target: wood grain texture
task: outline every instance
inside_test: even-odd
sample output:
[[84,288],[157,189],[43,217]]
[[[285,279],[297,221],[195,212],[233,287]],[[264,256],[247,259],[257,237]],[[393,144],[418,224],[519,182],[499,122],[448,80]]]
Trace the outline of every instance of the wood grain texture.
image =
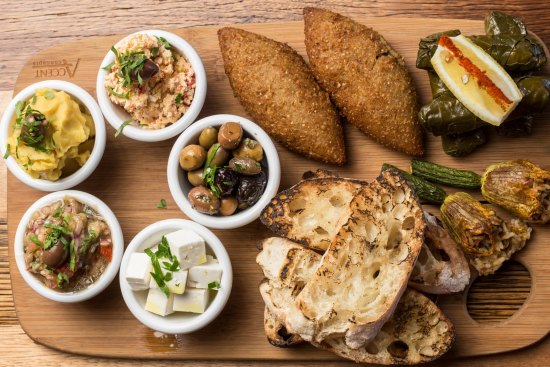
[[[15,267],[11,268],[12,284],[19,321],[27,333],[38,342],[66,351],[78,349],[81,354],[124,357],[196,359],[295,360],[303,361],[336,359],[332,354],[318,351],[307,345],[287,350],[275,349],[265,342],[262,325],[263,303],[256,290],[262,274],[255,263],[255,243],[271,234],[256,220],[246,227],[229,231],[214,231],[226,246],[233,261],[235,277],[232,295],[227,307],[217,320],[206,328],[194,334],[160,339],[131,316],[125,307],[116,281],[101,295],[90,301],[74,305],[64,305],[42,299],[26,286]],[[115,140],[109,127],[107,150],[98,170],[82,185],[76,188],[97,195],[109,205],[118,216],[127,242],[142,228],[156,220],[182,216],[172,199],[168,200],[169,210],[154,209],[160,198],[170,198],[165,177],[165,164],[172,141],[149,144],[145,144],[122,137]],[[541,227],[528,247],[517,257],[530,271],[535,285],[527,303],[510,319],[498,324],[479,324],[467,315],[465,304],[466,296],[462,294],[438,298],[438,304],[456,325],[457,341],[449,356],[469,356],[500,352],[524,347],[542,338],[549,330],[550,316],[543,312],[550,299],[550,276],[544,272],[544,264],[550,262],[550,256],[545,250],[549,230]],[[422,101],[428,101],[430,96],[426,73],[413,67],[416,56],[418,36],[449,28],[460,28],[466,35],[483,33],[482,21],[354,17],[378,30],[406,60]],[[40,51],[24,66],[16,84],[15,92],[29,84],[49,76],[36,73],[43,65],[65,60],[79,66],[75,73],[60,77],[77,83],[94,95],[96,74],[105,53],[119,37],[102,37],[66,43]],[[209,91],[201,117],[218,113],[246,114],[232,93],[224,73],[216,33],[218,26],[180,29],[175,32],[191,43],[202,57],[208,77]],[[338,170],[344,176],[373,180],[384,161],[407,167],[410,158],[373,143],[351,125],[346,125],[346,138],[350,163]],[[491,162],[513,158],[520,152],[529,150],[532,159],[541,164],[549,164],[546,147],[533,148],[531,138],[501,139],[469,157],[468,168],[480,171]],[[26,208],[43,194],[21,185],[11,174],[8,178],[8,225],[11,240],[20,217]],[[247,24],[240,27],[286,42],[304,55],[303,22],[285,23]],[[283,166],[281,188],[285,188],[298,181],[303,172],[319,167],[335,168],[304,159],[278,146]],[[439,139],[428,138],[427,159],[464,168],[464,162],[444,155],[439,147]],[[537,134],[540,139],[550,138],[550,126],[540,126]],[[49,317],[45,318],[37,309],[47,309]],[[516,336],[510,339],[506,333],[512,333]],[[548,114],[539,119],[548,121]],[[211,354],[214,346],[217,353]]]
[[[154,1],[137,3],[131,0],[90,1],[86,0],[69,3],[62,1],[0,1],[1,48],[0,57],[0,89],[11,90],[23,61],[30,57],[36,50],[45,46],[98,34],[108,35],[138,30],[147,27],[161,28],[196,25],[260,22],[275,20],[301,20],[301,8],[305,5],[324,5],[349,15],[362,14],[380,16],[403,14],[439,18],[462,18],[481,19],[486,12],[495,8],[495,3],[488,0],[473,1],[459,0],[454,2],[440,1],[391,1],[377,2],[355,1],[267,1],[259,2],[252,0],[234,1]],[[5,166],[0,162],[0,362],[0,366],[27,366],[31,365],[54,366],[74,365],[85,366],[166,366],[174,364],[169,362],[90,358],[69,355],[37,344],[27,337],[17,323],[11,295],[7,258],[6,202],[7,194],[5,190],[6,174]],[[550,348],[550,337],[536,345],[519,351],[490,356],[434,363],[439,366],[458,366],[466,363],[470,366],[546,366]],[[532,3],[521,0],[506,0],[498,3],[499,9],[521,15],[526,20],[529,27],[548,43],[550,39],[550,30],[547,26],[550,16],[547,2]],[[216,366],[250,366],[260,363],[226,362],[215,362]],[[0,106],[5,105],[11,97],[11,92],[0,92]],[[269,362],[262,365],[289,366],[287,362]],[[210,366],[215,363],[194,361],[193,366]],[[289,365],[312,366],[319,363],[293,363]],[[325,365],[355,365],[350,363],[326,363]],[[494,295],[498,299],[507,299],[505,294]]]

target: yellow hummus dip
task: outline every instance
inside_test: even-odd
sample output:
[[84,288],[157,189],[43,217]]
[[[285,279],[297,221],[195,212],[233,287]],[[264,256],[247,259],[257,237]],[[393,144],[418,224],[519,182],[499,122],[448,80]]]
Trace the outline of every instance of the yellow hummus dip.
[[16,111],[12,124],[12,131],[8,141],[8,152],[31,177],[55,181],[63,176],[67,176],[75,172],[88,160],[94,145],[95,127],[91,115],[64,91],[57,91],[50,89],[38,90],[28,101],[22,101],[17,104]]

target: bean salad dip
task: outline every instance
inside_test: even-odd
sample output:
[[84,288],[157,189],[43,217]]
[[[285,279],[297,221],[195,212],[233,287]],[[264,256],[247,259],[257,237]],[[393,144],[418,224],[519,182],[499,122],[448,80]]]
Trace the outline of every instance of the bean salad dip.
[[141,128],[154,130],[164,128],[178,120],[188,109],[193,99],[196,86],[195,73],[190,63],[183,55],[179,54],[165,38],[143,34],[134,34],[123,40],[117,47],[113,46],[111,50],[115,56],[115,61],[103,67],[108,73],[105,79],[105,87],[111,101],[122,107],[130,114],[133,121]]
[[97,280],[103,273],[112,260],[112,244],[111,231],[103,218],[91,207],[78,201],[70,196],[43,207],[33,215],[27,226],[24,243],[25,262],[28,270],[44,283],[49,288],[64,292],[73,292],[85,289]]

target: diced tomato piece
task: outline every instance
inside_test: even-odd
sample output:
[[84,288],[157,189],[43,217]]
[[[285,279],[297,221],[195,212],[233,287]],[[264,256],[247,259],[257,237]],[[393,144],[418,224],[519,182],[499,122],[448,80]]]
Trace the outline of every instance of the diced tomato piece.
[[110,262],[111,262],[112,258],[112,246],[100,246],[100,252],[103,257]]

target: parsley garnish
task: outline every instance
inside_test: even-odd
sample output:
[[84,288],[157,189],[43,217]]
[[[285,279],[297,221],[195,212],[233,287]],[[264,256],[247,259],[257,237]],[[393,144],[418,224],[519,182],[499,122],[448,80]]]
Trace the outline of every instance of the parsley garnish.
[[120,93],[116,92],[113,88],[109,86],[108,89],[110,93],[119,98],[129,99],[129,92],[125,93]]
[[156,57],[158,55],[159,49],[158,47],[153,47],[151,51],[151,55],[152,57]]
[[71,230],[67,227],[65,226],[57,225],[49,223],[45,223],[44,226],[45,228],[49,228],[53,230],[51,231],[57,231],[64,234],[71,234]]
[[30,240],[38,246],[41,247],[45,246],[40,241],[36,235],[34,233],[29,236],[29,240]]
[[64,284],[65,283],[69,284],[69,279],[67,275],[63,272],[59,272],[56,279],[57,284],[59,288],[63,288]]
[[37,96],[35,95],[34,94],[31,100],[31,104],[34,105],[36,102]]
[[56,210],[55,214],[54,212],[54,217],[59,218],[61,216],[62,212],[62,208],[60,207],[59,206]]
[[3,159],[7,159],[9,157],[10,153],[10,148],[11,150],[10,144],[7,144],[6,147],[5,154],[4,152]]
[[214,183],[215,175],[217,170],[217,166],[215,165],[211,167],[210,165],[216,154],[216,153],[220,148],[220,144],[216,142],[212,147],[210,152],[207,158],[205,166],[203,173],[204,180],[207,186],[212,191],[215,196],[219,198],[221,195],[221,191],[219,187]]
[[163,37],[156,36],[156,37],[160,43],[164,46],[165,49],[170,50],[171,50],[171,46],[169,42]]
[[220,288],[220,283],[217,281],[213,281],[208,284],[208,289],[217,290],[221,289]]
[[83,241],[80,247],[79,248],[79,254],[85,254],[90,246],[98,241],[98,237],[95,231],[91,230],[88,234],[88,235]]
[[130,84],[133,78],[137,78],[140,86],[144,82],[141,80],[140,73],[143,68],[144,64],[147,59],[143,51],[134,51],[130,52],[128,51],[122,54],[119,53],[113,46],[110,50],[114,53],[117,60],[119,62],[118,75],[123,79],[122,86],[126,86]]
[[166,281],[168,281],[163,273],[161,268],[156,254],[149,249],[145,249],[145,253],[150,257],[153,267],[154,272],[150,273],[153,278],[159,287],[168,298],[169,296],[169,290],[167,284],[166,286]]
[[122,132],[125,127],[131,123],[132,123],[132,120],[126,120],[120,125],[116,131],[114,136],[115,138],[119,136]]
[[176,96],[175,101],[176,105],[180,105],[182,102],[182,94],[180,93],[179,92]]
[[[165,293],[168,298],[169,294],[169,290],[166,283],[173,279],[173,274],[171,273],[181,269],[177,257],[172,254],[167,239],[163,235],[161,241],[158,245],[156,253],[149,249],[144,251],[151,259],[153,266],[154,272],[151,272],[151,275],[161,290]],[[166,273],[163,272],[160,263],[159,259],[166,259],[169,261],[163,261],[162,264],[167,271]]]
[[55,98],[55,96],[54,92],[50,90],[46,90],[44,93],[44,98],[49,99],[47,100],[51,100]]
[[165,199],[161,199],[159,203],[157,203],[156,208],[165,209],[167,208],[167,203]]

